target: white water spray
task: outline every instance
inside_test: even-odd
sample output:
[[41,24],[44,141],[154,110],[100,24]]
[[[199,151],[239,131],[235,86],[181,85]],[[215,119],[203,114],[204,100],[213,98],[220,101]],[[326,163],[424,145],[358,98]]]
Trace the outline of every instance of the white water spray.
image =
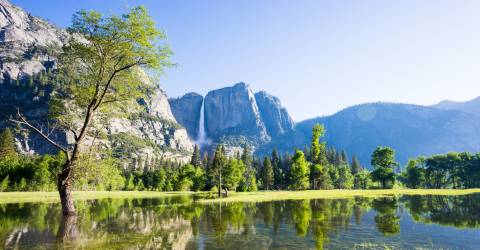
[[209,144],[209,140],[206,134],[205,128],[204,113],[204,101],[203,99],[200,112],[200,116],[198,129],[198,133],[197,138],[195,142],[201,148],[204,146]]

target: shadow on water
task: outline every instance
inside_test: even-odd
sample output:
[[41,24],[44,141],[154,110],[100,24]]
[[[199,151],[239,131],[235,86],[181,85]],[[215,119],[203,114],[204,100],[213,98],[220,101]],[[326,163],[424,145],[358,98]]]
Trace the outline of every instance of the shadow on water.
[[[59,205],[42,203],[8,204],[0,204],[0,244],[6,249],[42,249],[49,248],[96,249],[114,248],[119,249],[131,248],[138,249],[275,249],[294,248],[298,249],[315,248],[380,248],[384,247],[407,248],[419,245],[432,248],[457,248],[460,236],[463,249],[480,245],[480,195],[466,195],[464,196],[409,196],[370,198],[298,200],[255,203],[201,204],[194,202],[199,197],[189,196],[175,196],[152,199],[107,199],[77,202],[78,216],[62,217]],[[436,226],[427,228],[426,224]]]

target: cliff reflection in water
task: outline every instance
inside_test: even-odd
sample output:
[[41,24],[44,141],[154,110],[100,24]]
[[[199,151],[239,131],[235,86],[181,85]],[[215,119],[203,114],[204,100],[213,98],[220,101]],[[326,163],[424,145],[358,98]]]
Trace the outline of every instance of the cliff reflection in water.
[[[194,202],[190,196],[178,196],[159,199],[111,199],[77,202],[78,218],[62,218],[58,204],[29,203],[25,204],[0,204],[0,245],[7,249],[52,248],[56,247],[98,249],[110,248],[127,249],[237,249],[314,248],[321,249],[329,247],[355,247],[374,248],[380,246],[390,246],[404,248],[415,246],[450,248],[461,246],[473,248],[480,245],[480,195],[467,195],[463,196],[412,196],[369,198],[282,201],[255,203],[221,203],[201,204]],[[435,228],[427,227],[423,224],[434,224]]]

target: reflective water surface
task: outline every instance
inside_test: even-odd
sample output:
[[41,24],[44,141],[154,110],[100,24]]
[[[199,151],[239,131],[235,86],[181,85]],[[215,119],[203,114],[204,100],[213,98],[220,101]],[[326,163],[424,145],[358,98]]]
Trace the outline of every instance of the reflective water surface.
[[254,203],[220,203],[200,204],[188,196],[178,196],[155,199],[111,199],[77,202],[78,217],[60,217],[60,206],[56,204],[35,203],[15,204],[0,204],[0,245],[7,249],[50,249],[54,248],[81,249],[480,249],[480,194],[460,196],[396,196],[377,198],[364,198],[317,200],[297,200]]

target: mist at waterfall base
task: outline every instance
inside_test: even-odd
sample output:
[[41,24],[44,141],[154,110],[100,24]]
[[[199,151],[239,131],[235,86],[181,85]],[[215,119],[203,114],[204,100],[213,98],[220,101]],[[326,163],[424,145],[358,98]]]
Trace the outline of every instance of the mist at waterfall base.
[[205,113],[204,108],[204,103],[205,101],[203,99],[200,112],[200,116],[198,130],[198,134],[197,138],[194,143],[199,146],[199,147],[202,151],[205,147],[210,145],[211,143],[211,141],[207,136],[205,128],[204,113]]

